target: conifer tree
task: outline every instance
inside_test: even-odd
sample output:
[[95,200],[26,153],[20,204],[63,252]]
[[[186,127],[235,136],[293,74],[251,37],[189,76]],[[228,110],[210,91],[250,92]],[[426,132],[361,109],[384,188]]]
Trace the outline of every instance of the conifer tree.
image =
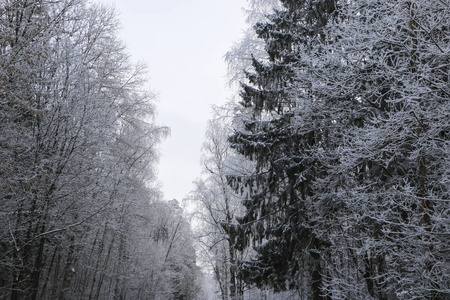
[[243,84],[241,113],[237,115],[235,132],[230,138],[231,146],[258,164],[256,172],[242,176],[229,176],[229,183],[242,195],[249,195],[244,202],[247,212],[240,220],[243,247],[256,245],[254,258],[241,262],[241,275],[250,282],[279,289],[304,289],[301,299],[446,299],[448,295],[448,239],[448,188],[449,134],[448,22],[449,5],[444,1],[388,1],[364,0],[360,1],[283,1],[285,9],[269,16],[271,22],[257,25],[258,35],[266,41],[267,61],[253,59],[254,70],[247,75],[249,84]]
[[[256,253],[252,260],[241,261],[241,277],[259,286],[269,286],[278,291],[289,289],[296,290],[313,299],[326,299],[322,292],[323,272],[320,251],[323,247],[327,247],[327,241],[317,238],[311,230],[314,221],[307,218],[309,198],[315,193],[310,181],[319,170],[319,163],[312,154],[323,144],[324,134],[320,129],[310,126],[299,128],[299,117],[305,113],[306,102],[311,100],[306,91],[308,87],[306,82],[298,82],[297,69],[302,69],[307,74],[310,70],[303,63],[300,53],[311,46],[311,41],[322,39],[323,29],[334,9],[334,1],[281,1],[284,8],[269,15],[266,23],[258,23],[255,27],[258,36],[265,41],[268,60],[253,59],[253,70],[247,72],[248,83],[243,83],[241,93],[243,112],[236,118],[242,121],[236,125],[236,130],[229,140],[233,148],[255,162],[257,166],[255,173],[244,175],[229,175],[229,182],[237,192],[248,197],[243,201],[247,211],[243,217],[239,219],[242,244],[235,246],[241,248],[255,246]],[[297,92],[300,85],[305,91],[303,100]]]

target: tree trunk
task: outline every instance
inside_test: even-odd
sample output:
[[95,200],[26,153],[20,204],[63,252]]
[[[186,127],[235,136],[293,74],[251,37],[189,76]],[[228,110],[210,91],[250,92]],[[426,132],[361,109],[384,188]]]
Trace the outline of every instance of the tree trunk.
[[332,300],[326,295],[324,295],[322,290],[323,286],[322,270],[321,265],[321,258],[320,254],[314,251],[310,251],[311,256],[313,259],[313,268],[311,276],[311,294],[312,300]]

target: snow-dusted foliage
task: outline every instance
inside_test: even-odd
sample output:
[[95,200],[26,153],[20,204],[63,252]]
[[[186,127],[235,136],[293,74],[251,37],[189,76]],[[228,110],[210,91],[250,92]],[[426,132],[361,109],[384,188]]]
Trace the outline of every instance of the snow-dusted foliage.
[[245,287],[241,279],[237,276],[236,267],[236,261],[241,258],[243,254],[236,246],[239,242],[239,233],[234,231],[235,216],[241,212],[240,198],[235,195],[227,183],[226,175],[232,172],[243,172],[252,166],[242,158],[232,153],[227,141],[227,137],[230,133],[223,119],[216,119],[209,122],[203,149],[202,159],[204,176],[195,182],[195,188],[189,197],[196,205],[196,212],[194,216],[197,226],[199,253],[206,270],[211,270],[218,288],[220,298],[224,300],[233,299],[243,299]]
[[[262,299],[292,299],[293,292],[287,292],[283,295],[274,293],[272,289],[268,288],[262,289],[246,284],[238,270],[238,262],[244,260],[252,254],[253,250],[245,247],[246,238],[242,229],[237,224],[236,217],[244,213],[241,201],[246,198],[250,190],[243,189],[240,194],[234,193],[228,182],[228,174],[246,174],[254,171],[255,164],[231,149],[227,139],[231,132],[231,127],[227,118],[219,117],[210,121],[208,125],[205,142],[202,149],[203,177],[195,182],[195,188],[189,196],[189,200],[196,204],[194,216],[198,238],[198,246],[199,260],[203,266],[205,275],[216,289],[215,297],[225,300]],[[212,294],[206,299],[214,299]]]
[[[155,286],[149,283],[149,274],[157,270],[155,254],[154,241],[148,237],[151,228],[162,226],[153,220],[160,193],[152,187],[155,177],[156,145],[167,133],[167,129],[153,124],[153,95],[146,90],[145,68],[131,64],[121,41],[117,39],[118,24],[113,9],[76,0],[49,1],[45,0],[8,0],[0,2],[0,299],[148,299]],[[172,285],[165,280],[165,288],[158,287],[161,295],[158,299],[168,299],[185,292],[192,296],[193,289],[181,287],[193,282],[191,274],[181,268],[194,268],[193,253],[186,243],[177,238],[166,252],[170,265]],[[181,220],[177,213],[170,210],[159,213]],[[170,257],[176,247],[183,247],[183,252],[178,251],[175,260]],[[190,237],[185,230],[183,240]]]
[[231,146],[257,165],[253,172],[228,176],[230,185],[241,195],[244,189],[251,192],[243,202],[247,210],[239,221],[249,248],[254,247],[256,254],[240,263],[240,274],[247,282],[280,290],[297,290],[300,299],[445,299],[449,298],[450,246],[448,237],[450,226],[449,171],[450,151],[450,85],[449,81],[450,43],[450,4],[446,1],[411,0],[381,1],[376,0],[346,1],[281,1],[284,7],[268,16],[267,20],[256,24],[255,31],[265,44],[266,57],[255,56],[241,88],[241,106],[236,109],[235,131],[229,139]]
[[335,9],[332,1],[321,2],[310,6],[308,1],[281,1],[285,7],[268,16],[268,20],[255,25],[256,34],[264,41],[267,54],[266,60],[253,57],[253,72],[247,72],[248,83],[242,83],[241,99],[244,110],[243,116],[236,116],[243,121],[229,140],[234,149],[256,163],[257,167],[254,172],[243,175],[235,174],[228,176],[230,185],[240,194],[244,188],[250,191],[243,202],[248,212],[238,221],[248,237],[246,247],[254,247],[256,254],[252,259],[247,259],[240,262],[240,274],[248,281],[261,287],[270,286],[277,291],[296,290],[298,297],[310,297],[314,299],[320,297],[323,284],[322,268],[323,262],[320,252],[328,244],[313,233],[312,228],[315,221],[309,218],[307,214],[309,198],[314,192],[312,184],[313,176],[320,171],[321,166],[313,157],[324,142],[324,133],[311,122],[302,128],[299,120],[304,106],[300,103],[302,95],[297,94],[297,88],[305,83],[296,81],[297,71],[303,64],[299,55],[299,50],[310,46],[307,41],[321,38],[328,16]]
[[319,99],[336,99],[340,104],[328,104],[340,109],[332,116],[337,128],[342,128],[339,146],[334,153],[336,160],[329,168],[330,177],[316,183],[328,192],[317,196],[314,209],[323,213],[330,202],[339,207],[326,226],[317,226],[317,232],[332,243],[329,265],[333,266],[327,290],[333,297],[350,298],[401,299],[444,299],[449,297],[450,282],[448,278],[450,251],[448,239],[449,225],[449,151],[450,105],[449,64],[450,38],[449,2],[441,1],[370,1],[340,2],[337,20],[329,26],[323,52],[311,57],[310,64],[315,77],[313,85]]
[[251,68],[252,64],[252,56],[261,59],[267,58],[267,54],[264,49],[264,41],[260,40],[252,27],[257,23],[263,21],[267,15],[271,13],[275,10],[281,8],[281,4],[279,0],[248,0],[248,9],[246,9],[247,22],[251,28],[246,28],[241,39],[235,43],[231,49],[225,54],[225,59],[228,64],[228,80],[230,86],[239,85],[239,82],[245,78],[245,70]]

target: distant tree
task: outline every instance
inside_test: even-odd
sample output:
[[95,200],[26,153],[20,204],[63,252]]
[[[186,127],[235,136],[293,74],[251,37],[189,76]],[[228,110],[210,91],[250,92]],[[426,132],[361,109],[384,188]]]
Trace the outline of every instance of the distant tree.
[[173,200],[168,203],[158,202],[153,204],[153,215],[149,216],[152,223],[150,232],[151,246],[158,251],[153,250],[149,269],[151,269],[150,277],[151,293],[146,299],[195,299],[199,291],[199,268],[196,264],[196,257],[190,225],[182,215],[182,211],[177,200]]
[[243,283],[237,275],[237,261],[241,255],[234,245],[240,243],[238,234],[234,230],[236,221],[235,217],[237,212],[241,209],[240,200],[230,188],[227,182],[227,174],[231,172],[230,168],[244,170],[246,163],[241,159],[243,164],[239,166],[239,157],[230,155],[230,149],[226,139],[229,133],[223,119],[216,119],[209,122],[206,135],[206,139],[203,146],[203,154],[202,158],[204,178],[195,182],[195,187],[189,198],[196,203],[198,208],[195,217],[200,223],[200,243],[205,250],[203,255],[208,257],[207,261],[213,271],[220,288],[221,299],[242,299],[244,290]]

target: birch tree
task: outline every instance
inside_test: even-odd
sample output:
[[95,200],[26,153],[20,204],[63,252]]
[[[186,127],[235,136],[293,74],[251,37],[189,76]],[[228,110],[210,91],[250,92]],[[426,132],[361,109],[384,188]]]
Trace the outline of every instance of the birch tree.
[[[140,208],[151,209],[144,203],[158,197],[158,192],[150,187],[155,177],[153,166],[156,160],[156,145],[168,130],[156,126],[151,118],[155,110],[151,103],[153,95],[146,90],[145,71],[141,66],[133,67],[123,45],[117,38],[118,22],[112,9],[79,1],[8,1],[1,4],[0,11],[1,71],[0,78],[1,108],[0,189],[2,201],[1,214],[1,294],[3,298],[18,299],[61,298],[73,297],[95,299],[121,298],[133,294],[126,290],[127,278],[139,278],[136,272],[125,273],[132,260],[127,258],[139,245],[133,240],[123,238],[131,232],[132,218]],[[81,256],[87,253],[96,257]]]
[[190,197],[197,205],[199,209],[195,217],[200,223],[201,231],[199,232],[201,245],[204,249],[203,256],[207,257],[207,262],[212,269],[220,290],[221,299],[243,299],[244,286],[237,273],[237,260],[243,255],[237,248],[237,244],[241,243],[239,233],[235,232],[236,214],[241,209],[240,198],[235,195],[228,185],[227,177],[232,167],[236,171],[251,167],[242,160],[243,165],[239,165],[239,157],[230,155],[231,150],[226,140],[227,130],[223,119],[216,119],[209,122],[203,149],[203,157],[202,161],[205,174],[204,178],[195,182],[196,189],[191,193]]

